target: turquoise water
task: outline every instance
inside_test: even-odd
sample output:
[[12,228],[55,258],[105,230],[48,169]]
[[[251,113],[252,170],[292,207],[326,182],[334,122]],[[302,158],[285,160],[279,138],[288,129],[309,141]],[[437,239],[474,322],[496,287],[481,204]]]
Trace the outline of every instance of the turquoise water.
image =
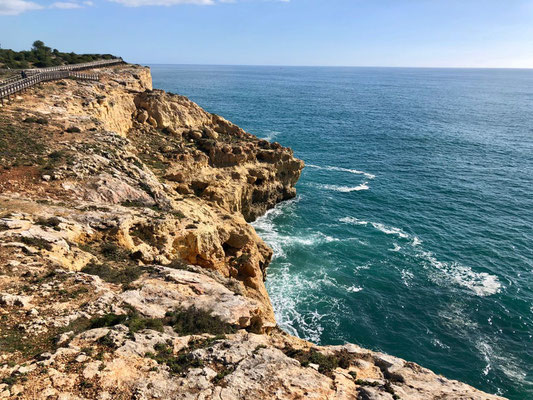
[[533,399],[533,71],[346,68],[179,66],[152,66],[154,86],[188,96],[209,111],[220,114],[258,136],[290,146],[307,165],[298,184],[298,197],[277,207],[254,223],[259,234],[274,248],[275,257],[268,272],[267,284],[279,323],[289,332],[320,344],[354,343],[411,360],[446,376],[461,380],[484,390],[517,399]]

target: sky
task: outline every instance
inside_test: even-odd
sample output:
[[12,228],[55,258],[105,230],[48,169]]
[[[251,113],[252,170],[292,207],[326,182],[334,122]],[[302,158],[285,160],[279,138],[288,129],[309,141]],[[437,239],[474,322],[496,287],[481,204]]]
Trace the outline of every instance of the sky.
[[43,40],[47,46],[64,51],[116,54],[133,63],[265,65],[432,67],[533,68],[533,0],[59,0],[0,0],[0,47],[18,50],[29,49],[34,40]]

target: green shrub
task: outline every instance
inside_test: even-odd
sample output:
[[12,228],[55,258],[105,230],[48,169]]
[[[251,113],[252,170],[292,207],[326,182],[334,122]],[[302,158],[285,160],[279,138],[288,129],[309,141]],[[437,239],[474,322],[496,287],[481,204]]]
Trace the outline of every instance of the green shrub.
[[186,335],[208,333],[216,335],[223,334],[233,333],[237,330],[233,326],[223,321],[218,316],[213,316],[208,312],[198,309],[194,306],[186,310],[177,310],[173,312],[168,312],[165,319],[165,324],[172,326],[175,331],[176,332],[181,335]]
[[174,356],[172,350],[169,346],[163,344],[159,344],[155,346],[156,353],[147,353],[146,356],[156,360],[159,364],[163,364],[168,366],[171,373],[176,374],[184,374],[191,368],[198,368],[203,366],[203,362],[201,359],[197,358],[191,353],[184,353]]
[[46,118],[42,117],[35,117],[31,116],[24,119],[23,122],[28,123],[35,123],[43,125],[47,125],[49,121]]
[[177,258],[176,258],[172,260],[170,264],[166,265],[166,267],[181,270],[188,270],[189,266],[186,262],[181,259]]
[[126,325],[131,333],[134,333],[144,329],[150,329],[162,332],[163,330],[163,321],[160,319],[146,318],[142,317],[139,313],[134,310],[130,310],[127,314],[123,314],[119,315],[112,313],[91,320],[89,329],[105,327],[111,327],[120,324]]
[[40,218],[35,222],[39,225],[54,228],[55,230],[59,230],[59,227],[58,227],[61,222],[60,218],[54,217],[50,217],[52,218]]
[[23,243],[36,248],[41,249],[52,250],[52,245],[44,239],[32,237],[31,238],[27,237],[22,237],[21,240]]
[[118,268],[113,268],[106,264],[88,263],[81,271],[85,273],[98,276],[106,282],[118,284],[128,284],[138,279],[143,271],[142,267],[130,265]]
[[120,247],[116,244],[112,242],[106,242],[101,245],[101,252],[103,256],[107,259],[111,261],[123,261],[129,259],[129,253],[125,250]]
[[321,353],[314,349],[307,350],[307,351],[300,349],[296,349],[289,347],[284,349],[284,353],[288,356],[297,360],[301,363],[302,366],[306,367],[310,364],[317,364],[319,367],[318,371],[324,375],[331,376],[333,370],[335,370],[339,365],[339,360],[338,356],[334,355],[325,355]]

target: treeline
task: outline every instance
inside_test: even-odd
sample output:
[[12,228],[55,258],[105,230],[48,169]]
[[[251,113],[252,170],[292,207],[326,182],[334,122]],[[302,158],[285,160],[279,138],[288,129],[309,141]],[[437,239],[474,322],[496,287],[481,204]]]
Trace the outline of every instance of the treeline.
[[110,54],[88,54],[64,53],[46,46],[42,41],[38,40],[34,42],[31,50],[17,52],[10,49],[0,49],[0,68],[18,69],[37,68],[42,68],[70,64],[82,63],[104,59],[116,58]]

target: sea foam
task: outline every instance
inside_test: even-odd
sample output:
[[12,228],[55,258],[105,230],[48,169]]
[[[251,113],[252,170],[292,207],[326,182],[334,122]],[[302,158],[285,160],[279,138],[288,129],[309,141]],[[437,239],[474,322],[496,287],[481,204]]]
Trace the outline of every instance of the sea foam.
[[361,184],[356,186],[350,187],[352,186],[343,186],[327,184],[317,184],[316,186],[323,189],[328,190],[346,193],[351,192],[365,190],[369,190],[368,182],[365,182]]
[[362,226],[370,225],[385,234],[398,236],[400,238],[407,239],[411,236],[399,228],[385,225],[385,224],[377,222],[370,222],[366,221],[353,217],[344,217],[339,219],[340,222],[355,225],[364,225]]
[[353,174],[362,175],[369,179],[374,179],[376,175],[369,173],[360,170],[347,168],[332,166],[320,166],[312,164],[306,164],[306,167],[323,170],[336,171],[341,172],[345,172]]
[[492,295],[500,292],[502,287],[497,276],[484,272],[475,272],[469,267],[461,265],[455,262],[444,262],[437,259],[432,252],[420,250],[419,256],[426,260],[439,274],[434,275],[434,280],[438,282],[442,282],[446,284],[452,283],[465,288],[471,291],[478,296],[482,297]]
[[261,138],[261,139],[269,141],[271,141],[275,138],[281,133],[277,131],[268,131],[267,134],[262,137]]

